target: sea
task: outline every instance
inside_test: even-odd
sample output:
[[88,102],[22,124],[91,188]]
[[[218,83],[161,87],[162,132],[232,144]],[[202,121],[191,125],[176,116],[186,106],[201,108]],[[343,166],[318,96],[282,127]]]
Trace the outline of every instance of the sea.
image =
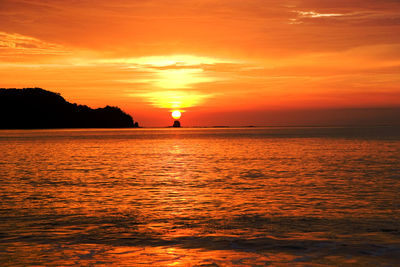
[[400,266],[400,128],[388,126],[377,127],[260,127],[238,128],[181,128],[6,130],[0,130],[0,266]]

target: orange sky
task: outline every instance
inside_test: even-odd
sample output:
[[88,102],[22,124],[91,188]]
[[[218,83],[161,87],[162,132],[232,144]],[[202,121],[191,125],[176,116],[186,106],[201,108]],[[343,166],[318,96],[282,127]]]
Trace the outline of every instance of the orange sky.
[[339,123],[350,116],[349,122],[374,118],[376,123],[386,123],[384,118],[400,108],[400,0],[334,0],[330,1],[312,0],[254,0],[250,1],[222,0],[174,0],[118,1],[100,0],[96,1],[48,0],[0,0],[0,87],[39,87],[60,93],[69,101],[96,107],[116,104],[145,126],[164,126],[173,124],[169,112],[175,108],[184,111],[181,121],[185,125],[266,125]]

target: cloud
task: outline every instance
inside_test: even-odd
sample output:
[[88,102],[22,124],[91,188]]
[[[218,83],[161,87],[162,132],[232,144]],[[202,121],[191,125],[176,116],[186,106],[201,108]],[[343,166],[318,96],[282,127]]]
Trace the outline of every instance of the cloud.
[[297,10],[292,12],[297,13],[297,17],[295,18],[289,18],[290,24],[300,24],[304,22],[303,19],[306,18],[321,18],[338,17],[345,16],[345,14],[335,13],[320,13],[313,11],[297,11]]
[[159,108],[178,109],[182,109],[200,105],[208,98],[212,97],[212,94],[207,94],[195,91],[187,92],[189,91],[176,90],[171,91],[157,91],[138,94],[130,94],[130,96],[137,97],[137,96],[144,97],[148,102],[154,106]]
[[159,56],[137,57],[125,58],[101,59],[93,62],[96,64],[117,65],[124,68],[151,74],[143,79],[132,79],[122,80],[122,82],[135,83],[147,83],[156,88],[169,89],[184,89],[191,88],[194,84],[214,82],[222,79],[216,75],[217,71],[216,70],[221,66],[225,67],[226,64],[235,65],[241,63],[230,60],[190,55],[167,55],[165,56]]
[[381,11],[377,10],[373,11],[369,11],[361,10],[354,9],[353,12],[333,13],[326,13],[318,12],[313,10],[307,11],[295,10],[291,12],[296,13],[296,18],[289,18],[290,24],[315,23],[326,23],[324,24],[332,23],[339,24],[337,23],[352,25],[365,25],[363,26],[372,25],[376,26],[395,25],[400,25],[400,15],[398,12],[388,11],[389,10]]
[[154,68],[160,68],[164,67],[168,68],[181,67],[195,67],[201,65],[210,65],[222,63],[237,63],[237,61],[209,57],[190,55],[174,54],[176,55],[151,56],[137,57],[125,58],[121,58],[103,59],[98,61],[99,63],[118,64],[132,65],[143,66]]
[[145,78],[139,78],[120,80],[120,82],[138,84],[136,83],[148,84],[151,89],[150,92],[129,94],[130,96],[143,97],[150,103],[158,108],[181,109],[199,105],[206,99],[212,97],[214,93],[202,93],[195,90],[194,87],[203,83],[209,83],[223,80],[227,78],[219,76],[219,67],[225,68],[226,64],[232,65],[239,64],[231,60],[213,58],[190,55],[171,55],[167,56],[156,56],[132,58],[99,60],[103,64],[116,64],[123,65],[127,68],[136,71],[141,71],[150,74]]
[[329,17],[337,17],[344,16],[344,14],[333,13],[329,14],[320,13],[312,11],[294,11],[297,12],[300,17],[312,18]]
[[36,38],[19,34],[14,33],[0,32],[0,56],[25,55],[53,55],[66,54],[70,52],[64,47],[60,45],[43,41]]

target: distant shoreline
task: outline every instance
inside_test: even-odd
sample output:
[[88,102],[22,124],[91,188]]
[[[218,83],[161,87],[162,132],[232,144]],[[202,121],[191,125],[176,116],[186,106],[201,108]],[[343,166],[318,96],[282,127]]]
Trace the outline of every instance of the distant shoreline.
[[191,129],[232,129],[243,128],[243,129],[247,128],[251,129],[252,128],[286,128],[379,128],[383,127],[387,128],[389,127],[396,128],[400,128],[400,125],[312,125],[296,126],[286,125],[284,126],[188,126],[184,127],[176,128],[169,126],[161,126],[159,127],[155,126],[141,127],[143,126],[137,127],[86,127],[69,127],[47,128],[0,128],[0,132],[2,130],[81,130],[79,129],[86,130],[84,129],[91,130],[112,130],[121,129],[125,130],[134,129]]

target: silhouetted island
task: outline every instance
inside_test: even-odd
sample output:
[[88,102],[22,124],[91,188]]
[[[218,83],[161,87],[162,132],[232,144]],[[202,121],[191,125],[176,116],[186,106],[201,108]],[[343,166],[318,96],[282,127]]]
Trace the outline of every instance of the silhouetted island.
[[123,112],[120,108],[116,107],[107,106],[103,108],[92,109],[85,105],[80,105],[68,102],[58,93],[51,92],[40,88],[8,89],[0,89],[0,129],[33,129],[56,128],[122,128],[139,127],[138,123],[133,121],[131,116]]
[[181,127],[180,121],[176,120],[175,120],[172,127]]

